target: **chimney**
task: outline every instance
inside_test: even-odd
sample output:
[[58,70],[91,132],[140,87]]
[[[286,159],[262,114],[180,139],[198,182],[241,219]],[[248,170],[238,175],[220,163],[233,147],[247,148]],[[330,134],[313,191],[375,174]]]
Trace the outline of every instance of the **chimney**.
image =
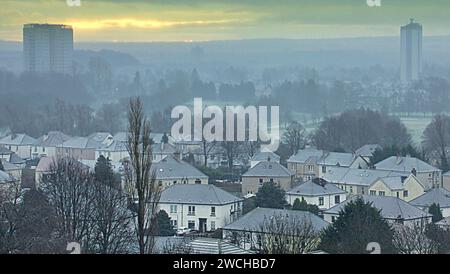
[[411,171],[411,173],[415,176],[417,176],[417,172],[415,168],[414,167]]

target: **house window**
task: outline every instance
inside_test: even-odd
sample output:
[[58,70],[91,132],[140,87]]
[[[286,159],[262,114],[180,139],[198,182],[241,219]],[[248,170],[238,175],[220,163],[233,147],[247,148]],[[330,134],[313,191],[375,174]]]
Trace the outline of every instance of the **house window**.
[[160,186],[158,187],[162,187],[163,184],[162,181],[159,181],[158,185]]
[[200,179],[196,179],[195,182],[195,184],[201,184],[201,180]]
[[44,147],[42,147],[42,151],[45,152],[46,150],[46,148]]
[[174,179],[173,184],[177,184],[177,181],[175,180]]
[[385,191],[379,191],[379,196],[385,196]]
[[37,152],[37,147],[34,147],[34,152]]
[[270,178],[270,182],[273,183],[274,181],[274,179],[272,178]]
[[335,215],[334,217],[333,215],[331,218],[332,223],[334,223],[336,219]]
[[403,193],[403,197],[408,197],[408,190],[404,190]]
[[215,207],[211,207],[211,216],[216,216],[216,208]]
[[195,228],[195,221],[191,220],[189,220],[188,223],[188,228],[192,230],[196,229]]
[[400,194],[401,193],[397,192],[396,193],[397,198],[400,198]]
[[319,197],[319,206],[323,206],[324,204],[324,197]]
[[194,216],[195,214],[195,206],[189,206],[188,209],[188,215],[190,215]]
[[370,190],[370,195],[376,195],[376,191],[374,190]]
[[170,205],[170,213],[177,213],[177,205]]
[[341,196],[337,195],[335,197],[335,204],[339,204],[340,202],[340,197]]
[[178,226],[177,224],[177,220],[171,220],[171,223],[174,228],[177,228]]
[[216,225],[215,221],[211,221],[211,230],[215,230],[216,229]]
[[259,181],[259,186],[261,187],[263,184],[263,178],[260,178]]
[[326,173],[326,166],[322,166],[322,173]]
[[308,170],[310,171],[314,171],[314,166],[312,165],[308,165]]
[[353,193],[353,188],[354,187],[350,186],[350,193]]

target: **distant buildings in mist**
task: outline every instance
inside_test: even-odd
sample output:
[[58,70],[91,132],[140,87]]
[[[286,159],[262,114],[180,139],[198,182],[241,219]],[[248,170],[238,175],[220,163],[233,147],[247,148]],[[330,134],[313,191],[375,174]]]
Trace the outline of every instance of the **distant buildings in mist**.
[[73,30],[71,26],[65,25],[41,24],[26,24],[23,28],[23,51],[25,71],[30,72],[47,72],[68,73],[72,72],[73,64]]
[[[25,71],[30,72],[44,72],[71,73],[73,69],[73,30],[71,26],[58,24],[26,24],[23,28],[23,51]],[[414,81],[419,80],[422,72],[422,42],[423,38],[422,25],[414,21],[414,19],[410,19],[410,23],[401,27],[400,72],[400,77],[401,83],[407,85]],[[193,52],[197,55],[202,55],[198,48]]]
[[411,19],[410,23],[406,25],[401,27],[401,48],[400,52],[401,56],[400,61],[400,76],[402,84],[407,84],[413,81],[419,80],[422,72],[422,42],[423,36],[422,29],[422,25],[414,21],[414,19]]

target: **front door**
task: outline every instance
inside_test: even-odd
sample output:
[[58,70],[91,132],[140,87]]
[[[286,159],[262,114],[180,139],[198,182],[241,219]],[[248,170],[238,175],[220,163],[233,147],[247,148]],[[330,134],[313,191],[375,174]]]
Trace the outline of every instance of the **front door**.
[[207,219],[205,218],[199,218],[199,231],[202,232],[206,232],[207,230]]

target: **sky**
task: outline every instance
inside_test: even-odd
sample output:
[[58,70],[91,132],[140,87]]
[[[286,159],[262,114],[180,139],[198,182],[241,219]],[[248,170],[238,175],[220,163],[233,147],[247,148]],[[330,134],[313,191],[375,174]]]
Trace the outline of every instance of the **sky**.
[[390,36],[399,35],[399,26],[408,23],[409,18],[414,18],[424,26],[424,36],[450,35],[450,0],[381,0],[381,7],[369,7],[366,0],[81,0],[81,6],[69,6],[66,0],[0,0],[0,40],[21,41],[23,23],[49,23],[68,24],[73,26],[75,41],[80,42],[94,41],[112,42],[195,41],[273,38],[284,38],[293,39]]

